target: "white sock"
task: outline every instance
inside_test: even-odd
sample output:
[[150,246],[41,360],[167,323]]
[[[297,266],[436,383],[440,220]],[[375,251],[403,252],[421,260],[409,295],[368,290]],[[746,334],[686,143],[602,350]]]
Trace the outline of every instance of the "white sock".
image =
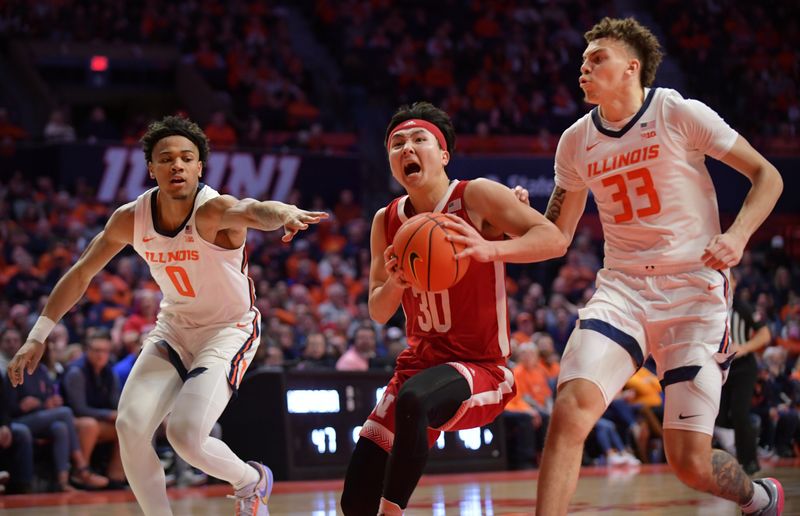
[[245,464],[245,472],[240,480],[233,484],[233,488],[237,491],[251,484],[257,483],[260,479],[260,475],[258,471],[254,468],[248,464]]
[[770,501],[769,495],[766,490],[761,484],[753,482],[754,493],[752,499],[747,504],[740,506],[744,514],[752,514],[764,508]]
[[399,505],[390,501],[389,501],[382,497],[380,501],[378,516],[402,516],[403,512]]

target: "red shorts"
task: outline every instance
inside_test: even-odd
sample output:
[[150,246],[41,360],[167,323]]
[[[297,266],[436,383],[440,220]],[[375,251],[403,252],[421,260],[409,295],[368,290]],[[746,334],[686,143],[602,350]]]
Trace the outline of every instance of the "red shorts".
[[[516,392],[513,373],[505,366],[490,364],[480,364],[472,362],[448,362],[447,365],[455,368],[469,383],[471,395],[461,406],[454,416],[443,425],[437,428],[428,428],[428,441],[429,447],[433,446],[442,431],[452,431],[479,427],[490,423],[501,413],[508,402],[514,397]],[[395,400],[404,382],[424,369],[398,369],[387,386],[381,399],[367,419],[359,435],[370,439],[386,451],[390,453],[393,444],[395,428]]]

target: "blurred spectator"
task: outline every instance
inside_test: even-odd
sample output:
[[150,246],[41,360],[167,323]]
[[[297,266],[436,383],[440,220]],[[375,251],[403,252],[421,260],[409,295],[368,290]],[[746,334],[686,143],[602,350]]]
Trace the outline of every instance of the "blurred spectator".
[[117,318],[123,316],[126,312],[126,307],[119,303],[118,298],[118,291],[115,284],[107,281],[97,280],[95,281],[102,281],[99,288],[101,299],[89,308],[87,315],[86,324],[90,327],[103,327],[110,329]]
[[5,378],[5,368],[0,373],[0,467],[10,472],[9,484],[6,488],[6,494],[30,492],[33,483],[34,473],[33,450],[33,438],[30,430],[26,425],[12,421],[12,407],[9,393],[10,385]]
[[296,366],[297,370],[309,370],[332,369],[335,367],[335,361],[329,353],[326,339],[323,333],[318,332],[314,332],[308,335],[300,360]]
[[515,321],[516,323],[516,331],[510,336],[517,344],[521,344],[531,342],[535,330],[534,325],[533,316],[528,312],[520,312],[516,317]]
[[348,302],[347,289],[340,283],[332,283],[326,288],[327,300],[320,304],[318,308],[318,312],[320,316],[322,325],[334,323],[344,316],[349,318],[351,315],[351,308]]
[[62,108],[57,108],[52,111],[49,120],[44,129],[43,135],[46,143],[67,143],[76,141],[76,135],[73,126],[69,124],[65,110]]
[[62,361],[68,344],[68,333],[66,327],[62,324],[58,323],[54,327],[47,339],[47,346],[44,354],[42,358],[42,363],[46,368],[51,381],[59,383],[65,371],[64,366]]
[[20,247],[16,247],[13,253],[13,259],[16,266],[16,270],[10,278],[6,286],[6,292],[10,297],[18,302],[30,302],[36,300],[42,293],[42,283],[39,271],[35,269],[32,257],[27,251]]
[[0,334],[0,372],[5,373],[8,367],[8,364],[15,354],[23,344],[21,332],[17,329],[12,327],[6,327]]
[[586,288],[594,282],[596,271],[586,266],[581,264],[581,255],[577,252],[571,250],[567,253],[566,262],[559,270],[558,277],[564,279],[564,287],[567,297],[572,300],[578,300]]
[[532,342],[525,342],[516,349],[516,365],[513,370],[514,380],[517,391],[515,396],[505,407],[504,418],[509,427],[510,444],[515,455],[510,461],[511,469],[525,469],[538,463],[538,456],[542,449],[552,407],[552,392],[545,371],[541,368],[538,349]]
[[375,330],[371,327],[367,326],[359,328],[356,332],[352,344],[336,363],[335,368],[341,371],[367,371],[370,367],[370,359],[374,358],[377,344]]
[[105,109],[101,106],[94,106],[91,111],[88,119],[83,126],[81,130],[81,136],[89,143],[93,143],[118,140],[120,136],[115,126],[107,119]]
[[89,334],[86,344],[86,353],[70,365],[64,377],[63,384],[66,401],[77,417],[91,418],[96,421],[99,431],[95,441],[82,440],[82,451],[87,460],[91,460],[96,443],[110,443],[112,448],[107,474],[112,484],[119,485],[125,482],[115,424],[120,393],[120,382],[109,361],[111,350],[111,338],[107,330],[93,329]]
[[142,334],[132,327],[125,323],[121,336],[122,346],[125,353],[123,357],[112,366],[114,372],[119,380],[120,393],[123,387],[142,348],[143,338]]
[[763,367],[759,373],[759,377],[756,384],[753,412],[759,416],[761,424],[760,444],[767,453],[785,457],[795,457],[794,446],[799,422],[797,409],[798,399],[797,385],[792,382],[787,370],[787,351],[780,347],[769,347],[763,353]]
[[635,466],[641,463],[630,451],[625,445],[613,422],[605,418],[601,417],[595,425],[592,432],[596,442],[604,456],[604,462],[609,466],[619,466],[630,465]]
[[362,210],[361,206],[355,201],[355,197],[353,191],[349,189],[342,189],[339,193],[339,197],[337,202],[334,207],[333,213],[339,223],[342,227],[346,226],[349,222],[361,216]]
[[0,106],[0,156],[9,156],[14,154],[17,142],[28,139],[28,133],[21,127],[13,123],[10,119],[7,108]]
[[[49,439],[55,469],[56,489],[62,491],[72,491],[74,486],[80,488],[103,488],[109,485],[109,479],[90,471],[88,459],[81,449],[79,439],[90,437],[92,430],[90,426],[82,424],[83,436],[79,432],[72,410],[63,404],[63,399],[58,393],[56,385],[49,378],[46,368],[40,364],[22,385],[12,389],[6,378],[6,387],[10,389],[13,421],[27,426],[34,437]],[[70,473],[70,460],[72,464],[72,473]]]
[[560,371],[560,355],[555,351],[552,337],[548,334],[544,332],[536,333],[533,341],[539,352],[540,364],[544,371],[546,376],[550,383],[551,388],[555,393],[555,388],[558,375]]
[[[757,456],[757,436],[750,419],[750,406],[758,373],[758,366],[755,353],[770,343],[771,337],[769,329],[756,318],[752,308],[735,295],[728,322],[730,339],[729,352],[735,352],[736,356],[730,366],[728,378],[722,388],[719,413],[716,422],[717,426],[732,428],[734,432],[735,455],[747,474],[753,476],[760,468]],[[734,270],[731,276],[730,288],[736,293],[736,276],[739,272]]]
[[211,116],[211,120],[203,129],[209,140],[210,145],[215,149],[227,149],[234,148],[237,143],[237,136],[235,131],[232,126],[228,124],[224,111],[215,111]]

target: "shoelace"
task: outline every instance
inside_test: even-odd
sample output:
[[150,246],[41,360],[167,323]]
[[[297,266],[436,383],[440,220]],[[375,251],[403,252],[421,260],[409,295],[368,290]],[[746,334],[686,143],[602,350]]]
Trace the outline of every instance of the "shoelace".
[[243,512],[251,509],[253,504],[258,497],[256,493],[254,493],[251,495],[246,497],[242,497],[234,495],[227,495],[226,497],[237,501],[238,509]]

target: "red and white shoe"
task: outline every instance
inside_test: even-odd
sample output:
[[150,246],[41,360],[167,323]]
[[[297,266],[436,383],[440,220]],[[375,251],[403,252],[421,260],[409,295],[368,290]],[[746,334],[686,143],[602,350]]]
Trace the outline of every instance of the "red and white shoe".
[[755,516],[778,516],[782,515],[784,504],[784,491],[780,482],[774,478],[765,478],[754,480],[754,482],[760,484],[768,493],[770,500],[766,507],[755,513]]

